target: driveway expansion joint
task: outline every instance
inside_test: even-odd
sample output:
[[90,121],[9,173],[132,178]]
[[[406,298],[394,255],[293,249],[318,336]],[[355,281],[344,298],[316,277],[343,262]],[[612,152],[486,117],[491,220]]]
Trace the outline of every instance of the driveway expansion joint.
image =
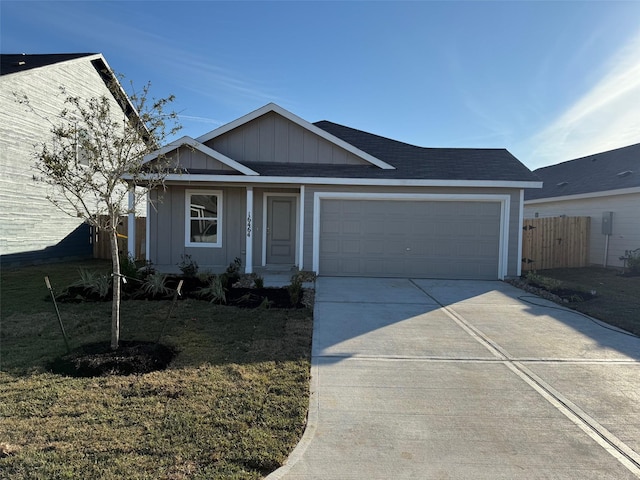
[[[506,308],[515,315],[528,315],[518,304],[501,301],[510,291],[500,285],[483,288],[466,281],[451,288],[451,283],[408,279],[404,282],[408,289],[400,298],[393,292],[389,293],[388,279],[380,279],[379,283],[366,283],[368,290],[359,287],[346,291],[344,283],[320,285],[320,294],[316,299],[317,321],[331,319],[320,331],[314,325],[308,421],[302,439],[283,466],[268,476],[269,480],[315,478],[438,478],[438,472],[459,472],[458,478],[470,478],[473,463],[437,450],[448,442],[466,445],[455,433],[484,428],[483,412],[450,409],[445,402],[438,411],[402,409],[393,410],[391,430],[408,443],[397,450],[375,432],[386,432],[376,418],[388,414],[389,408],[377,403],[399,384],[414,391],[424,387],[411,388],[411,371],[422,372],[422,367],[437,372],[465,372],[460,381],[475,371],[491,371],[491,383],[486,385],[479,379],[480,401],[490,391],[496,399],[501,388],[496,373],[513,388],[512,393],[521,392],[523,402],[533,401],[535,409],[529,411],[528,403],[516,403],[520,407],[496,413],[496,418],[506,419],[507,429],[489,427],[486,446],[477,434],[468,437],[471,452],[483,451],[478,467],[485,467],[477,478],[498,478],[497,472],[505,473],[499,478],[530,478],[538,476],[561,478],[640,478],[640,455],[632,435],[637,428],[615,430],[620,426],[605,417],[606,428],[588,414],[603,414],[582,401],[583,390],[575,392],[562,383],[547,384],[548,372],[616,371],[623,368],[631,375],[640,364],[632,355],[616,358],[585,358],[593,351],[589,343],[584,350],[574,348],[566,358],[557,358],[566,351],[551,348],[529,349],[534,343],[510,342],[511,337],[502,337],[499,330],[489,329],[489,336],[483,332],[483,317],[475,318],[474,312],[490,311],[494,307]],[[458,328],[455,338],[464,343],[463,351],[451,343],[448,350],[434,344],[423,351],[433,353],[422,355],[416,336],[422,331],[413,329],[420,323],[416,308],[428,307],[430,315],[441,321],[446,317],[452,322],[445,341],[452,342],[454,323]],[[390,334],[396,333],[395,324],[406,319],[413,336],[401,336],[388,345],[382,342],[381,328],[393,324]],[[426,457],[418,450],[412,451],[423,436],[438,455],[434,464],[419,467]],[[392,377],[391,388],[383,382],[369,381],[378,370],[392,375],[400,368],[399,382]],[[435,424],[437,429],[417,430],[415,421],[403,419],[426,415],[435,419],[421,422]],[[341,329],[341,325],[352,325],[363,312],[377,321],[366,323],[364,328]],[[353,409],[350,403],[359,396],[364,399],[373,399],[366,409]],[[577,393],[581,409],[556,388],[570,395]],[[405,312],[407,317],[390,314],[382,305]],[[541,434],[559,448],[547,448],[540,441]],[[533,453],[518,449],[530,440]],[[509,328],[510,313],[505,313],[503,327]],[[437,391],[445,387],[436,385],[433,389],[435,399],[440,400]],[[481,297],[486,292],[495,289],[497,296]],[[346,403],[341,404],[340,393],[346,391]],[[370,284],[381,294],[371,295]],[[429,334],[438,334],[430,322]],[[508,429],[522,424],[523,431]],[[495,452],[487,449],[494,443],[498,446]],[[520,354],[513,356],[503,345]],[[372,456],[376,449],[380,449],[376,461]],[[564,438],[574,440],[567,443],[557,443]],[[564,462],[565,447],[570,460]],[[329,441],[336,430],[339,436]],[[536,356],[539,350],[548,356]],[[473,394],[473,385],[465,386]],[[413,305],[405,311],[400,306]],[[545,341],[533,336],[531,341]],[[515,438],[501,436],[515,433]],[[404,428],[407,434],[393,429]],[[403,361],[411,369],[405,371]],[[552,436],[567,431],[567,435]],[[379,301],[388,296],[390,301]],[[444,427],[450,421],[452,428]],[[314,446],[306,451],[313,440]],[[437,421],[446,417],[451,420]]]
[[[588,435],[636,476],[640,479],[640,455],[604,427],[580,408],[536,375],[501,346],[468,321],[464,316],[449,306],[443,304],[417,284],[414,280],[410,279],[411,283],[417,288],[440,305],[442,311],[446,314],[473,338],[484,346],[513,372],[529,385],[546,400]],[[543,363],[544,359],[534,359],[529,362]],[[628,361],[633,364],[638,362]]]

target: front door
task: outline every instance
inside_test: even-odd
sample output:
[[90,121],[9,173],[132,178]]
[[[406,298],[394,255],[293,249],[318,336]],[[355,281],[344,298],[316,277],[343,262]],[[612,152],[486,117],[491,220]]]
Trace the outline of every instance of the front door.
[[267,220],[266,243],[266,264],[286,264],[293,265],[295,261],[296,235],[296,197],[284,196],[267,196]]

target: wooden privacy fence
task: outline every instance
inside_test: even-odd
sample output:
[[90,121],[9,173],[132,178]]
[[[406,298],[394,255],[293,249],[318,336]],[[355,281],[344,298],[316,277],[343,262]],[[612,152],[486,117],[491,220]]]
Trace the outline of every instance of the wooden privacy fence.
[[[93,257],[99,259],[111,259],[111,249],[110,240],[108,232],[103,231],[97,232],[94,231],[93,238]],[[135,259],[145,259],[146,231],[146,218],[136,218]],[[128,221],[127,217],[122,217],[118,226],[117,231],[119,235],[118,242],[120,253],[127,253],[128,235]]]
[[589,262],[590,217],[552,217],[546,218],[523,219],[522,271],[539,270],[554,268],[571,268],[588,266]]

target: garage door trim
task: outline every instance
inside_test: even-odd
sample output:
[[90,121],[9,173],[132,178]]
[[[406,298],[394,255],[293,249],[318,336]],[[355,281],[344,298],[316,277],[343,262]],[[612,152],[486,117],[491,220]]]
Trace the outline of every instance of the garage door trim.
[[490,202],[500,203],[500,220],[498,268],[497,278],[503,280],[507,274],[508,262],[510,204],[512,198],[507,194],[415,194],[393,193],[345,192],[314,192],[313,225],[313,246],[312,250],[313,260],[313,271],[319,274],[323,273],[319,271],[320,257],[320,235],[321,201],[330,199],[345,200],[398,201],[453,202],[457,201]]

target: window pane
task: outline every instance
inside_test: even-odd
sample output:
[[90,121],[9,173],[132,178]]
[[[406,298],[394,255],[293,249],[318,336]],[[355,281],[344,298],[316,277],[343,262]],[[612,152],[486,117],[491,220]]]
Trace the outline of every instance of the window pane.
[[191,217],[193,218],[210,217],[217,218],[217,196],[213,195],[210,196],[206,195],[191,195]]
[[197,220],[191,219],[191,242],[198,243],[217,243],[217,220]]

